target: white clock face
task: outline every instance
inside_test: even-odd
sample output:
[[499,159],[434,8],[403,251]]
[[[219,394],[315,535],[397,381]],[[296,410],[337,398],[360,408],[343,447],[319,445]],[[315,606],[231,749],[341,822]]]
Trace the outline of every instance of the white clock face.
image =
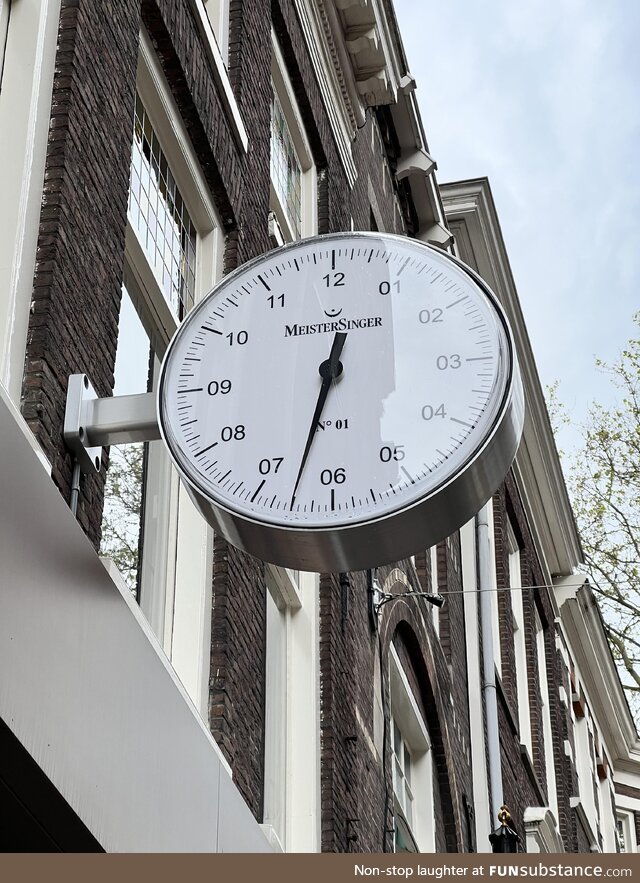
[[160,423],[172,455],[192,486],[209,500],[255,521],[284,527],[337,528],[382,517],[405,508],[434,493],[474,457],[492,431],[503,404],[510,379],[511,355],[502,311],[462,266],[438,251],[404,238],[371,234],[343,234],[304,241],[266,255],[229,276],[190,315],[173,340],[164,364],[160,390]]

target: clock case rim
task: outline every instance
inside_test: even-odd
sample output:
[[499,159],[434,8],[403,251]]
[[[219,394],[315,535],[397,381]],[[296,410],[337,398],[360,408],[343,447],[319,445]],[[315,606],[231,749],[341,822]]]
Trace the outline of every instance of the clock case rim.
[[[351,231],[318,235],[292,242],[251,259],[221,279],[184,320],[169,343],[162,363],[156,399],[159,428],[163,442],[194,504],[209,524],[234,546],[265,561],[292,569],[314,572],[338,572],[359,570],[392,563],[433,545],[458,529],[478,511],[499,487],[516,455],[524,424],[524,395],[512,331],[502,304],[480,275],[457,257],[429,244],[404,236],[374,231]],[[167,371],[176,343],[220,286],[229,284],[273,256],[312,243],[338,242],[353,239],[391,240],[399,244],[417,245],[454,263],[480,288],[493,307],[505,333],[508,375],[495,417],[482,442],[460,469],[424,496],[390,512],[335,526],[290,526],[278,524],[242,512],[207,496],[191,477],[174,452],[164,421],[163,396]]]

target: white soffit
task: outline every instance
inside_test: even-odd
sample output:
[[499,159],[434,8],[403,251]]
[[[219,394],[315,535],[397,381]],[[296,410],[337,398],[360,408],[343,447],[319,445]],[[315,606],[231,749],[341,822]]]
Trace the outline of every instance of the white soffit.
[[576,673],[598,727],[610,760],[615,769],[626,769],[640,776],[640,742],[606,638],[601,619],[592,591],[584,574],[577,573],[555,581],[555,594],[560,611],[561,622],[576,669]]
[[524,318],[516,290],[489,185],[486,178],[440,185],[447,221],[455,235],[459,256],[477,271],[497,295],[506,311],[512,327],[522,374],[525,397],[525,423],[522,442],[514,466],[514,471],[535,539],[540,538],[540,551],[548,571],[546,577],[571,573],[582,562],[582,552],[568,495]]

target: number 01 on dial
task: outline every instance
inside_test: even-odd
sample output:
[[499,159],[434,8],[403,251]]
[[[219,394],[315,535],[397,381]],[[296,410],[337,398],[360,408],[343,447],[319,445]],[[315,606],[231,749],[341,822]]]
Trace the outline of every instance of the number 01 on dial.
[[162,434],[176,465],[203,515],[233,544],[271,562],[299,569],[322,571],[354,570],[394,561],[427,547],[463,525],[496,489],[514,458],[523,425],[522,391],[508,322],[494,295],[470,269],[443,252],[406,238],[380,234],[351,233],[315,237],[278,249],[248,263],[223,280],[187,317],[167,349],[159,387],[159,417]]

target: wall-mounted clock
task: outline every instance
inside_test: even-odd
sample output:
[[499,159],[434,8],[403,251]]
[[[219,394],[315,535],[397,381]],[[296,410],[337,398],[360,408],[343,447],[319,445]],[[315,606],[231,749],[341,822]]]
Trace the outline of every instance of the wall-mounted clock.
[[173,460],[201,512],[231,543],[265,560],[297,569],[327,572],[362,569],[401,559],[447,536],[473,516],[502,481],[516,453],[523,425],[523,395],[512,338],[503,310],[481,279],[462,263],[443,252],[410,239],[383,234],[344,233],[303,240],[258,257],[228,276],[186,317],[167,350],[159,387],[159,425]]

